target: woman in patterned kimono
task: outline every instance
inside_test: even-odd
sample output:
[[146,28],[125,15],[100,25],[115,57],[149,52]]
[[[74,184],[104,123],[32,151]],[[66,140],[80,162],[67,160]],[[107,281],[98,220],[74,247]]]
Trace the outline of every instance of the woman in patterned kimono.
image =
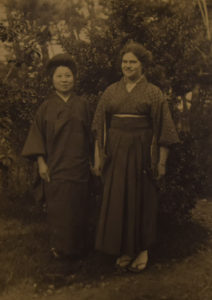
[[52,58],[47,65],[47,70],[51,76],[54,88],[54,92],[42,103],[37,112],[24,146],[22,153],[23,156],[37,160],[39,173],[44,183],[44,192],[47,204],[47,216],[51,239],[51,249],[54,256],[60,258],[78,255],[83,253],[85,244],[85,217],[87,189],[89,173],[89,112],[86,100],[76,94],[73,90],[76,77],[76,65],[72,58],[69,54],[59,54]]
[[103,197],[96,239],[96,249],[112,255],[119,256],[116,262],[117,266],[127,268],[132,271],[139,272],[146,268],[148,260],[148,250],[155,240],[156,231],[157,201],[156,190],[152,174],[155,174],[154,165],[155,158],[151,155],[151,147],[153,139],[158,147],[158,156],[156,178],[160,179],[166,173],[166,162],[170,145],[178,142],[178,137],[167,103],[158,87],[148,82],[144,74],[145,70],[151,58],[151,53],[138,43],[131,42],[126,44],[121,53],[123,78],[119,81],[109,86],[103,94],[97,106],[92,127],[96,138],[95,151],[94,172],[98,175],[102,174],[104,184]]

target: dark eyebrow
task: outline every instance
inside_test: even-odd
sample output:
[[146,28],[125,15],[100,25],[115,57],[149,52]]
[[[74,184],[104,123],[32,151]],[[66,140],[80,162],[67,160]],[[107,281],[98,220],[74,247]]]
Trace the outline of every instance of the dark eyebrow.
[[[129,61],[130,62],[136,62],[138,61],[134,59],[133,61],[132,59],[130,60]],[[126,59],[121,60],[124,62],[125,62],[129,60]]]

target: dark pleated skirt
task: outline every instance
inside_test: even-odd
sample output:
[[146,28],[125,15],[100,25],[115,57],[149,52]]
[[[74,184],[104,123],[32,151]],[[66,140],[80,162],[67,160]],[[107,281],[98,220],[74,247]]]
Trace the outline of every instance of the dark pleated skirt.
[[65,255],[77,255],[82,254],[85,246],[86,213],[86,202],[88,188],[87,187],[88,183],[78,183],[67,181],[52,180],[50,183],[45,183],[45,193],[47,204],[47,219],[49,227],[50,235],[51,247],[55,248],[58,251]]
[[148,119],[144,117],[142,118],[113,118],[109,130],[107,144],[107,154],[108,156],[103,175],[104,182],[103,197],[96,239],[96,249],[106,253],[115,255],[126,254],[133,256],[137,254],[142,250],[148,249],[155,240],[156,234],[157,201],[156,190],[150,170],[151,160],[150,156],[152,137],[152,131]]

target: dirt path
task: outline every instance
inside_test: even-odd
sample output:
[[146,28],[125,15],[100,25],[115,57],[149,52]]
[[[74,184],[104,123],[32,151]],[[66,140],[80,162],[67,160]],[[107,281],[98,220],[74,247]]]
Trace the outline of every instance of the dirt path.
[[[119,273],[112,271],[106,274],[100,272],[96,278],[86,282],[82,282],[78,281],[75,273],[69,279],[69,283],[64,287],[55,289],[53,285],[50,285],[40,293],[38,293],[36,283],[28,281],[13,287],[4,292],[0,298],[2,300],[25,300],[38,299],[42,300],[46,299],[57,300],[120,300],[181,300],[185,299],[194,300],[212,300],[212,201],[204,200],[199,201],[193,213],[193,217],[196,223],[188,228],[184,228],[182,232],[176,234],[176,244],[174,243],[172,248],[169,249],[169,253],[162,253],[167,250],[162,247],[158,251],[162,254],[159,256],[152,256],[152,262],[147,269],[141,274]],[[95,258],[92,263],[97,264]],[[92,267],[99,269],[98,265]],[[112,262],[108,260],[109,265]],[[100,259],[97,263],[101,263]]]

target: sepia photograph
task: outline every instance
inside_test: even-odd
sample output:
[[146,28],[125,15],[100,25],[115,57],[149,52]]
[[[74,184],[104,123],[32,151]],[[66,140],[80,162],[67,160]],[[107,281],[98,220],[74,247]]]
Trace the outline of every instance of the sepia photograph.
[[212,80],[212,0],[0,0],[0,300],[212,300]]

